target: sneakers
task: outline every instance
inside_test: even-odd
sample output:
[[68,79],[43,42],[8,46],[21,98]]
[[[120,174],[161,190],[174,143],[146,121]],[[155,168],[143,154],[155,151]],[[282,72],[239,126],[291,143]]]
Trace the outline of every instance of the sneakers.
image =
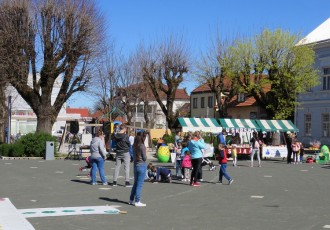
[[95,182],[90,182],[91,185],[97,185],[97,183]]
[[195,182],[191,184],[192,186],[197,187],[201,186],[201,184],[197,182]]
[[130,182],[126,181],[125,183],[125,187],[133,187],[132,183],[131,185]]
[[235,181],[232,179],[230,180],[229,181],[228,185],[230,185]]
[[133,205],[133,201],[131,199],[128,203],[129,205]]
[[222,186],[222,181],[219,181],[215,184],[221,184]]
[[139,200],[139,202],[135,202],[135,206],[138,207],[144,207],[147,205],[143,203],[142,204]]
[[117,182],[115,181],[114,180],[112,186],[117,186]]
[[197,181],[202,182],[203,182],[203,179],[200,179]]
[[103,183],[104,186],[107,186],[108,184],[108,182]]

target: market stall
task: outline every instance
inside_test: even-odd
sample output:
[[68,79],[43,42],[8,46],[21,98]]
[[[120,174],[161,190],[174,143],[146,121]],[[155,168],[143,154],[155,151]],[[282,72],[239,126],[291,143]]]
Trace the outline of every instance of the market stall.
[[298,132],[299,130],[291,121],[287,120],[255,120],[260,129],[263,133],[263,144],[261,152],[263,158],[287,158],[287,149],[285,136],[284,136],[286,132]]
[[[221,125],[226,132],[227,136],[227,144],[231,145],[232,144],[236,144],[237,146],[237,154],[240,155],[249,155],[250,153],[250,140],[252,136],[253,132],[256,132],[260,130],[260,129],[254,120],[250,119],[236,119],[222,118],[220,119],[219,120]],[[228,151],[228,154],[231,154],[231,148],[226,148],[225,152],[226,151]]]
[[183,118],[181,117],[176,120],[175,125],[179,130],[180,128],[182,132],[189,132],[200,131],[208,133],[218,133],[222,131],[222,128],[215,118]]

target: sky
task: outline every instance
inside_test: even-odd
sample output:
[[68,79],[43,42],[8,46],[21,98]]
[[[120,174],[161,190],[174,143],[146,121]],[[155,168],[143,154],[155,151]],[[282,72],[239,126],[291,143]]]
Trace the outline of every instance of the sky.
[[[96,0],[105,17],[107,30],[106,31],[107,39],[113,40],[117,49],[127,56],[135,51],[136,47],[142,42],[146,44],[150,44],[170,34],[181,35],[189,48],[192,56],[195,59],[204,51],[208,49],[218,33],[221,37],[230,38],[237,36],[251,36],[258,33],[264,28],[275,29],[279,28],[305,36],[330,17],[330,0],[226,0],[152,0]],[[87,107],[92,108],[94,103],[94,99],[87,95],[77,94],[67,102],[70,107]],[[186,79],[184,83],[179,87],[186,87],[189,94],[199,84],[191,79]]]

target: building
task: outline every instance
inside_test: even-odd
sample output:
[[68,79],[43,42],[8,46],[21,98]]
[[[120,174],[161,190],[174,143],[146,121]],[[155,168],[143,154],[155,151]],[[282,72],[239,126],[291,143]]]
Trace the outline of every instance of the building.
[[297,100],[299,104],[296,109],[295,120],[295,125],[299,128],[298,137],[303,143],[308,144],[315,140],[319,141],[323,144],[330,145],[330,28],[330,17],[298,43],[300,45],[312,44],[315,52],[315,67],[319,70],[320,76],[320,85],[316,86],[306,93],[298,95]]
[[[159,129],[166,128],[167,124],[165,115],[162,110],[160,106],[149,87],[142,84],[136,84],[129,87],[129,90],[139,92],[136,100],[139,101],[131,112],[132,118],[130,124],[136,127],[146,128],[145,120],[144,115],[144,110],[145,106],[143,101],[147,99],[148,103],[147,114],[150,121],[149,128],[153,129],[154,128]],[[177,116],[183,116],[189,114],[189,106],[190,98],[185,89],[177,88],[173,105],[173,111],[179,115]],[[119,103],[120,104],[126,94],[126,89],[121,89],[119,94],[117,98],[117,106],[120,107]],[[159,95],[163,104],[166,106],[166,96],[164,92],[158,91]],[[165,88],[168,86],[164,85],[163,87]]]
[[[201,85],[194,89],[191,93],[191,106],[190,110],[191,114],[191,117],[200,117],[219,118],[218,107],[215,94],[210,88],[206,82],[205,84]],[[227,111],[229,119],[230,118],[258,119],[263,119],[267,118],[267,114],[257,103],[254,97],[248,95],[243,93],[240,93],[232,98],[229,103]],[[227,97],[224,93],[221,97]]]
[[[18,133],[24,135],[28,133],[35,132],[37,125],[37,119],[36,115],[31,108],[19,94],[14,87],[8,86],[6,90],[6,95],[8,98],[9,94],[12,98],[11,103],[12,101],[11,118],[11,135],[15,137]],[[56,135],[64,129],[66,121],[78,119],[79,120],[83,120],[81,115],[79,111],[74,111],[68,107],[69,113],[67,113],[66,103],[65,102],[58,115],[57,120],[54,124],[52,130],[52,134]],[[54,103],[59,91],[62,82],[60,76],[55,82],[54,87],[52,91],[51,102]],[[32,76],[29,76],[29,80],[32,86]]]

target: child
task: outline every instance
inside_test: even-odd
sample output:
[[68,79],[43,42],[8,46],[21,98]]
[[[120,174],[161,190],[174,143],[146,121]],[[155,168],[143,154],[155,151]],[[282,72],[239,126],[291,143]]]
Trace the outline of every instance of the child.
[[[82,171],[87,171],[89,168],[91,171],[92,166],[91,161],[91,156],[88,157],[87,158],[86,156],[85,161],[87,165],[83,167],[81,167],[80,166],[79,171],[84,172]],[[90,173],[88,173],[87,176],[90,176]]]
[[156,174],[155,175],[153,181],[154,182],[158,182],[158,181],[171,183],[171,170],[167,169],[168,168],[152,166],[151,169],[152,172]]
[[237,151],[236,146],[237,148],[236,144],[233,144],[232,147],[231,153],[233,160],[233,166],[236,167],[237,165]]
[[191,158],[189,150],[186,150],[185,153],[185,155],[182,161],[182,166],[184,178],[183,177],[182,181],[186,181],[185,182],[190,180],[190,171],[192,167],[191,160]]
[[218,148],[219,150],[219,162],[220,168],[219,175],[219,179],[218,183],[221,184],[222,184],[223,175],[226,179],[227,179],[229,183],[227,184],[231,185],[232,184],[234,180],[228,175],[226,171],[227,165],[227,154],[225,150],[225,148],[223,144],[219,144]]
[[147,167],[146,175],[145,180],[151,181],[155,178],[156,174],[155,173],[151,171],[151,167],[153,166],[152,163],[149,163]]
[[292,142],[292,147],[293,157],[294,163],[292,164],[296,164],[300,163],[298,161],[298,153],[300,149],[300,145],[296,138],[294,138]]
[[[181,170],[182,159],[181,154],[182,146],[181,142],[178,142],[177,145],[176,150],[175,148],[176,154],[176,177],[179,177],[179,170]],[[182,177],[183,179],[183,174]]]

